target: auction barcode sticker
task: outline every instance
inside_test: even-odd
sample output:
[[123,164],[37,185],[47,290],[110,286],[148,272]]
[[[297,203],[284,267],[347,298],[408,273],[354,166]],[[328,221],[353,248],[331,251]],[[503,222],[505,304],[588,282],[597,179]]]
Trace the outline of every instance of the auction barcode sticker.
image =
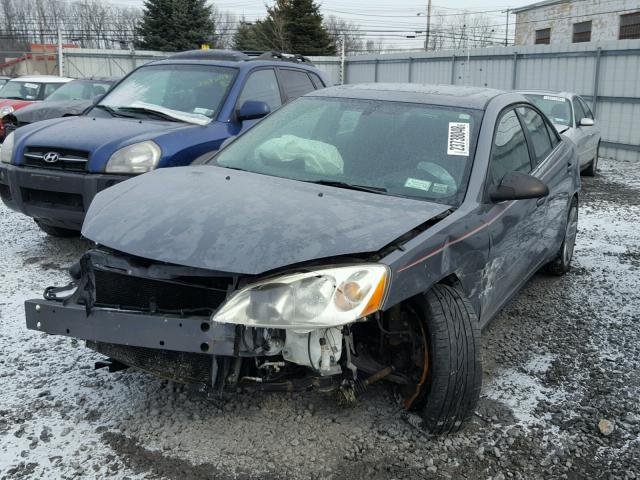
[[449,123],[448,138],[448,145],[447,154],[450,155],[469,156],[469,123],[451,122]]

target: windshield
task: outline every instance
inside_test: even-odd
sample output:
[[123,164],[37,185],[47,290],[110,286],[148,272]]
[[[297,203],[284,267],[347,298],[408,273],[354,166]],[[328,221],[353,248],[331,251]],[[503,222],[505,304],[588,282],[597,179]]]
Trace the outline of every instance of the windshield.
[[30,82],[14,81],[9,81],[0,91],[0,98],[6,98],[24,100],[38,100],[39,98],[40,90],[43,84]]
[[413,197],[457,206],[464,198],[481,116],[481,111],[427,105],[368,100],[341,99],[321,97],[306,97],[295,101],[264,119],[218,154],[209,163],[221,166],[303,181],[362,187],[382,194]]
[[559,96],[538,94],[525,94],[525,97],[541,110],[549,119],[553,123],[558,125],[571,126],[571,119],[572,117],[570,103],[568,99]]
[[62,86],[46,98],[46,101],[86,100],[91,100],[101,95],[104,95],[109,89],[112,83],[102,81],[80,80],[74,80]]
[[235,76],[236,70],[231,68],[199,65],[155,65],[141,68],[135,71],[112,90],[99,104],[114,111],[135,108],[142,114],[156,110],[166,113],[177,112],[176,117],[185,118],[186,113],[188,117],[199,118],[209,121],[214,118]]

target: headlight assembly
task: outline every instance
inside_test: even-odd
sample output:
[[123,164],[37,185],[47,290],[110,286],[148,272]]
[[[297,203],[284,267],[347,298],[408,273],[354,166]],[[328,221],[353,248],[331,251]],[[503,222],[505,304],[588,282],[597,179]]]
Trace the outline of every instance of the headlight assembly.
[[11,163],[13,153],[14,143],[14,132],[11,132],[5,139],[0,148],[0,161],[7,164]]
[[110,173],[119,173],[138,174],[147,172],[154,169],[157,165],[161,155],[161,148],[154,142],[149,140],[124,147],[113,153],[109,159],[105,168],[105,172]]
[[14,112],[14,107],[10,106],[5,106],[1,108],[0,109],[0,118],[2,118],[7,115]]
[[384,297],[389,274],[386,266],[379,264],[364,264],[322,269],[307,272],[285,275],[250,285],[239,291],[230,298],[213,317],[214,322],[231,323],[264,328],[303,329],[327,328],[349,324],[380,309]]

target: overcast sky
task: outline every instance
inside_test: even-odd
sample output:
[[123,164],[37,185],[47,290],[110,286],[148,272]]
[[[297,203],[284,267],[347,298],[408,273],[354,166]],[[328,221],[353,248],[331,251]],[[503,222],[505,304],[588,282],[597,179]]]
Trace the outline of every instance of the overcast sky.
[[[425,38],[407,39],[406,35],[420,29],[424,31],[426,21],[424,16],[416,16],[420,12],[425,13],[427,1],[405,0],[324,0],[320,2],[323,16],[333,15],[356,23],[364,33],[366,39],[376,40],[381,39],[394,48],[420,48]],[[448,14],[450,20],[463,15],[466,10],[471,13],[481,12],[491,18],[496,30],[496,37],[503,37],[506,15],[503,10],[533,3],[536,0],[489,0],[488,2],[475,0],[441,0],[431,2],[434,16]],[[263,18],[266,13],[264,3],[272,4],[273,0],[217,0],[213,2],[219,10],[230,12],[238,17],[244,16],[249,21]],[[106,0],[115,5],[138,7],[143,6],[143,0]],[[513,15],[509,22],[515,21]],[[433,17],[435,23],[437,18]]]

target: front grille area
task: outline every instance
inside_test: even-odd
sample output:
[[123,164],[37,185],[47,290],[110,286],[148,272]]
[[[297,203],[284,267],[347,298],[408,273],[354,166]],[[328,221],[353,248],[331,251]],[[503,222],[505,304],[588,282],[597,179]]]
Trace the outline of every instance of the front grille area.
[[[89,156],[89,152],[64,148],[48,147],[27,147],[23,155],[22,165],[31,167],[52,169],[77,172],[85,172],[87,163]],[[45,155],[54,153],[58,155],[58,161],[50,162],[45,161]]]
[[75,194],[62,192],[57,192],[25,188],[21,188],[21,193],[23,201],[27,204],[37,206],[49,207],[51,206],[62,207],[73,210],[80,211],[84,211],[83,197],[79,194]]
[[190,313],[211,312],[221,305],[226,298],[227,290],[221,285],[215,288],[186,284],[175,281],[153,279],[133,276],[122,273],[99,269],[95,269],[95,305],[99,307],[106,307],[153,312],[178,313]]
[[136,367],[163,378],[182,383],[198,383],[211,384],[211,374],[212,360],[210,355],[171,351],[141,347],[136,347],[99,342],[87,341],[87,347],[132,367]]

